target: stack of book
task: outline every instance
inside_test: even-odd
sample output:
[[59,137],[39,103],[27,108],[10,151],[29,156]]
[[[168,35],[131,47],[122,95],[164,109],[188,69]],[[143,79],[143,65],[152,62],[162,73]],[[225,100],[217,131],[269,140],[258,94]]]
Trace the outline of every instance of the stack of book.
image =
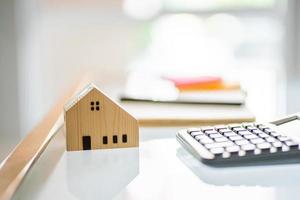
[[[241,89],[239,82],[225,80],[221,77],[209,76],[200,76],[196,77],[160,77],[160,81],[147,82],[147,86],[143,86],[140,81],[139,84],[131,84],[126,90],[124,94],[122,94],[121,99],[123,101],[141,101],[169,103],[180,103],[203,104],[220,104],[241,105],[245,103],[246,96],[246,92]],[[150,85],[156,85],[153,87]],[[164,87],[167,85],[169,87]]]
[[224,124],[232,123],[251,122],[255,119],[251,112],[244,106],[246,98],[246,94],[241,88],[240,83],[226,80],[220,77],[207,76],[189,77],[162,77],[154,76],[144,73],[136,73],[128,77],[126,88],[120,99],[123,107],[130,113],[138,119],[140,126],[175,126]]

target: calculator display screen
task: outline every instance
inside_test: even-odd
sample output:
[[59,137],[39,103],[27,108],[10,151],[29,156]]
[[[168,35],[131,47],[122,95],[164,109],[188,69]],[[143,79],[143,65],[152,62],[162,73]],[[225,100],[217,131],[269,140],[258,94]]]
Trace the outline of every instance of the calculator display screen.
[[286,123],[281,124],[277,126],[277,129],[281,132],[290,136],[295,137],[300,139],[300,120],[298,119],[294,119],[294,120],[286,122]]

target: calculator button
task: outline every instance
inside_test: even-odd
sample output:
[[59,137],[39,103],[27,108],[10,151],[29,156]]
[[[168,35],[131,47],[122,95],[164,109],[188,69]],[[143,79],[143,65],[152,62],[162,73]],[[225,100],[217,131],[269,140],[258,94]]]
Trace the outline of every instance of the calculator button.
[[241,149],[247,152],[252,151],[254,151],[256,147],[255,146],[254,144],[245,144],[247,145],[243,145],[242,144]]
[[209,137],[205,135],[199,135],[195,136],[195,139],[198,140],[205,139],[209,139]]
[[262,138],[266,138],[270,136],[269,135],[265,133],[261,133],[257,135]]
[[238,146],[229,146],[231,147],[227,147],[226,150],[227,152],[234,153],[238,153],[240,149],[240,147]]
[[274,131],[273,130],[270,134],[271,136],[276,137],[280,136],[280,134]]
[[262,153],[262,150],[257,148],[254,150],[254,154],[257,155]]
[[213,133],[215,134],[210,134],[209,137],[212,138],[224,137],[224,136],[218,133]]
[[208,130],[203,132],[205,132],[205,133],[209,135],[212,134],[217,134],[219,133],[215,130]]
[[281,150],[284,152],[286,152],[290,150],[290,148],[288,146],[284,145],[283,145]]
[[257,136],[253,134],[248,134],[250,135],[244,135],[243,137],[247,139],[252,139],[259,138]]
[[225,151],[222,155],[223,159],[224,157],[225,159],[230,157],[232,155],[230,153]]
[[242,146],[240,145],[249,144],[249,141],[245,139],[241,140],[239,140],[235,141],[236,144]]
[[279,136],[281,137],[277,137],[278,140],[282,142],[290,140],[288,137],[284,136]]
[[276,139],[272,137],[268,137],[264,139],[268,142],[275,142],[276,140]]
[[189,134],[193,137],[197,136],[198,135],[203,135],[205,134],[201,131],[194,131],[196,132],[192,132]]
[[266,142],[258,144],[257,143],[257,148],[261,149],[263,152],[267,152],[268,151],[269,153],[271,146],[271,144]]
[[270,132],[274,131],[269,128],[266,128],[262,130],[267,133],[272,133]]
[[220,137],[213,139],[217,142],[224,142],[229,140],[225,137]]
[[256,127],[252,126],[247,126],[246,129],[250,131],[258,130]]
[[266,126],[264,125],[263,125],[258,125],[257,127],[262,130],[270,129]]
[[239,156],[245,156],[246,154],[247,153],[243,150],[240,150],[238,153]]
[[197,132],[202,130],[199,128],[190,128],[186,130],[188,131],[187,132],[190,134],[193,132]]
[[284,145],[286,145],[291,149],[295,150],[295,149],[299,150],[299,144],[295,142],[290,140],[290,141],[283,142],[286,144]]
[[238,135],[234,136],[230,136],[229,139],[233,141],[239,140],[243,140],[244,138]]
[[268,134],[271,134],[269,133],[276,132],[270,129],[265,129],[264,132]]
[[217,142],[209,144],[206,144],[205,147],[209,149],[213,148],[222,147],[226,147],[234,145],[234,143],[230,141],[226,141],[228,142]]
[[238,132],[238,134],[243,136],[244,135],[251,135],[252,133],[247,130],[243,131]]
[[273,146],[277,148],[281,148],[283,144],[279,141],[276,141],[272,143]]
[[253,124],[251,123],[243,123],[242,126],[246,128],[249,127],[253,126]]
[[276,153],[277,152],[277,148],[272,146],[270,149],[270,153]]
[[203,138],[202,140],[201,138],[199,142],[203,144],[213,144],[213,140],[209,138]]
[[265,142],[265,140],[261,138],[254,138],[256,139],[252,139],[249,141],[253,144],[257,144]]
[[210,152],[215,155],[219,155],[223,154],[224,150],[224,148],[222,147],[218,147],[216,148],[212,148],[211,147]]
[[263,131],[256,129],[257,130],[252,130],[252,133],[256,134],[260,134],[265,133]]
[[241,127],[235,127],[231,129],[236,132],[242,131],[246,131],[246,129]]
[[224,133],[224,136],[228,137],[233,136],[237,136],[237,134],[231,131],[232,132],[228,132]]
[[224,129],[217,130],[222,134],[228,132],[232,132],[230,129],[226,128]]

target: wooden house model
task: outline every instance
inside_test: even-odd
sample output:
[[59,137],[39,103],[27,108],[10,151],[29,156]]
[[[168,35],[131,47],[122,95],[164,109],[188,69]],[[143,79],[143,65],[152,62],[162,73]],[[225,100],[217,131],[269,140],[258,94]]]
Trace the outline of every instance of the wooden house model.
[[139,132],[137,120],[102,92],[93,84],[89,84],[70,101],[64,108],[65,114],[65,121],[67,144],[67,151],[98,149],[130,147],[136,147],[139,143]]

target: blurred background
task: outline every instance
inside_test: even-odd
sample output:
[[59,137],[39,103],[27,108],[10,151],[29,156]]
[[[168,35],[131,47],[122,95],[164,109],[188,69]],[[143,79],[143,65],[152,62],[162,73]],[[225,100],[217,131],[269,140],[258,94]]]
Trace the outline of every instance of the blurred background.
[[268,120],[274,117],[300,111],[300,16],[300,2],[295,0],[127,0],[10,0],[0,0],[0,90],[1,94],[0,109],[0,162],[8,153],[37,123],[65,91],[77,82],[87,73],[92,75],[98,86],[111,95],[123,89],[129,74],[135,73],[140,74],[189,75],[214,74],[237,78],[248,93],[247,105],[259,120]]

